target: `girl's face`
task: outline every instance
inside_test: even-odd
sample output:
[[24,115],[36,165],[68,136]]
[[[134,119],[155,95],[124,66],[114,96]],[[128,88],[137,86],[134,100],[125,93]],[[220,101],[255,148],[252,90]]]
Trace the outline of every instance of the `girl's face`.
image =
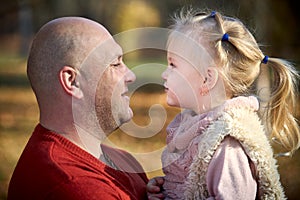
[[200,88],[203,84],[205,82],[199,71],[190,63],[185,59],[174,53],[168,51],[167,55],[168,65],[167,69],[162,73],[162,78],[165,80],[164,84],[165,90],[167,94],[167,105],[174,106],[182,108],[191,109],[198,112],[201,107],[202,103],[200,92]]

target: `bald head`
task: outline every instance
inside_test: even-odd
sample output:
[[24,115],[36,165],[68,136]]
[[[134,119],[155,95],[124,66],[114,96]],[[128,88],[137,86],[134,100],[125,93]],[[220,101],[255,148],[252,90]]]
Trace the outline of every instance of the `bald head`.
[[89,19],[78,17],[63,17],[51,21],[44,25],[35,36],[30,52],[27,65],[27,72],[30,82],[38,100],[47,95],[55,96],[56,91],[59,87],[58,72],[65,66],[70,66],[76,69],[78,69],[88,54],[97,46],[106,39],[111,37],[110,33],[101,25]]

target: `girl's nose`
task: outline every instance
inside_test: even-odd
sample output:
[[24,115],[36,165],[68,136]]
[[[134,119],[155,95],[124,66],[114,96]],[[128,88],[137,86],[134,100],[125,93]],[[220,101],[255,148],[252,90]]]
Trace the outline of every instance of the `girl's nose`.
[[167,68],[162,74],[161,76],[163,80],[166,80],[168,76],[169,72],[169,68]]

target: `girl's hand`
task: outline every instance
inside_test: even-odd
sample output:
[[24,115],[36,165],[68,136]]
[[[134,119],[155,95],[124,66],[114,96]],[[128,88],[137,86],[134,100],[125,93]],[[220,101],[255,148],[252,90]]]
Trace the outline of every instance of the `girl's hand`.
[[151,200],[157,200],[164,199],[164,197],[163,192],[162,194],[163,189],[162,187],[164,182],[164,178],[162,177],[155,177],[151,179],[150,179],[147,185],[147,191],[148,199]]

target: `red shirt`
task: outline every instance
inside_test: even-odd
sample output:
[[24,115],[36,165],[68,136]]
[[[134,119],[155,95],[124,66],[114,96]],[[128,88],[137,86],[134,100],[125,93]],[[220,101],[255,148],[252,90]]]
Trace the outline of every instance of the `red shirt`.
[[43,199],[84,200],[103,199],[107,200],[112,199],[134,199],[138,200],[143,199],[147,199],[146,192],[147,176],[143,173],[130,173],[129,170],[133,172],[142,172],[142,167],[131,155],[121,150],[113,149],[106,146],[101,146],[106,153],[117,166],[120,170],[116,170],[107,166],[96,158],[60,135],[43,128],[39,123],[35,129],[22,154],[17,164],[10,182],[8,193],[8,200],[13,200],[28,199],[32,200]]

